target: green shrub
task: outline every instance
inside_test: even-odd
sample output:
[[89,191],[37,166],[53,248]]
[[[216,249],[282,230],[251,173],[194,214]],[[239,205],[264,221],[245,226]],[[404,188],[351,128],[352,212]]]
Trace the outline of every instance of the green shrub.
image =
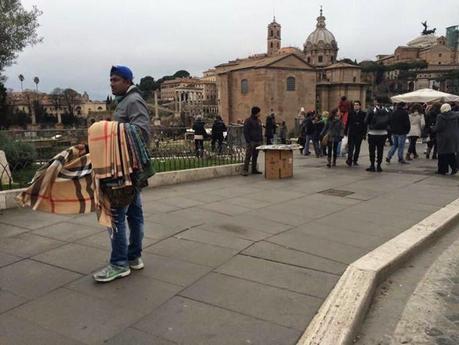
[[0,150],[4,150],[6,157],[11,169],[14,170],[28,167],[35,161],[37,157],[37,153],[33,145],[19,141],[15,141],[10,138],[4,133],[0,133]]

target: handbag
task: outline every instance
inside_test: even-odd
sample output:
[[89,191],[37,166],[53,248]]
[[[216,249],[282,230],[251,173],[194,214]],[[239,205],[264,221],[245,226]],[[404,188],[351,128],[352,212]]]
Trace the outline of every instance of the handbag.
[[327,146],[328,144],[329,139],[329,135],[327,132],[326,136],[325,134],[321,141],[321,145],[323,146]]
[[121,208],[129,206],[133,202],[135,197],[136,191],[135,187],[133,185],[120,187],[121,182],[122,184],[122,179],[102,179],[101,182],[101,189],[103,194],[106,195],[110,202],[110,208]]

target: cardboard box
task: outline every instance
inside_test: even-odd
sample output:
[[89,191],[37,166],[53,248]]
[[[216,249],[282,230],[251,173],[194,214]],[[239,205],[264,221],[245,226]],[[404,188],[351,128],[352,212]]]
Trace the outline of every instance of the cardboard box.
[[293,176],[293,152],[290,150],[265,150],[265,179],[279,179],[291,177]]

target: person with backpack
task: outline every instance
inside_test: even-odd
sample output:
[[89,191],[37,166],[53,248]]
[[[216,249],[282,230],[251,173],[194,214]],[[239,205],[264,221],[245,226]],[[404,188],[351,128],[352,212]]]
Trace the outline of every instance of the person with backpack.
[[382,105],[380,99],[377,99],[375,106],[368,111],[365,120],[366,128],[368,128],[368,139],[370,162],[370,166],[365,170],[371,172],[382,172],[381,164],[383,159],[385,142],[387,138],[390,118],[390,114]]
[[328,149],[327,163],[327,167],[336,166],[336,161],[338,153],[338,146],[344,136],[344,124],[338,116],[339,109],[333,109],[330,114],[327,123],[324,128],[321,135],[323,144],[327,145]]
[[218,153],[220,154],[222,153],[223,145],[224,133],[227,129],[224,122],[223,121],[221,116],[217,115],[213,124],[211,134],[211,145],[212,151],[215,151],[216,142],[218,145]]

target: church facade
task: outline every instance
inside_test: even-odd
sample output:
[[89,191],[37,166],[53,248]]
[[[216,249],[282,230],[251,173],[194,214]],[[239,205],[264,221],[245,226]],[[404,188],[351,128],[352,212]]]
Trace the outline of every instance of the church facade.
[[329,111],[337,106],[341,96],[346,96],[350,100],[360,100],[365,107],[366,84],[361,81],[361,70],[359,66],[337,62],[338,44],[333,34],[326,28],[325,19],[321,11],[320,15],[317,19],[316,29],[307,38],[302,49],[294,47],[281,47],[281,25],[274,20],[267,27],[267,53],[258,54],[242,59],[238,59],[216,66],[219,112],[227,123],[233,123],[246,118],[250,113],[250,108],[255,105],[261,108],[264,117],[273,110],[277,115],[277,121],[285,120],[291,129],[301,108],[306,110]]

